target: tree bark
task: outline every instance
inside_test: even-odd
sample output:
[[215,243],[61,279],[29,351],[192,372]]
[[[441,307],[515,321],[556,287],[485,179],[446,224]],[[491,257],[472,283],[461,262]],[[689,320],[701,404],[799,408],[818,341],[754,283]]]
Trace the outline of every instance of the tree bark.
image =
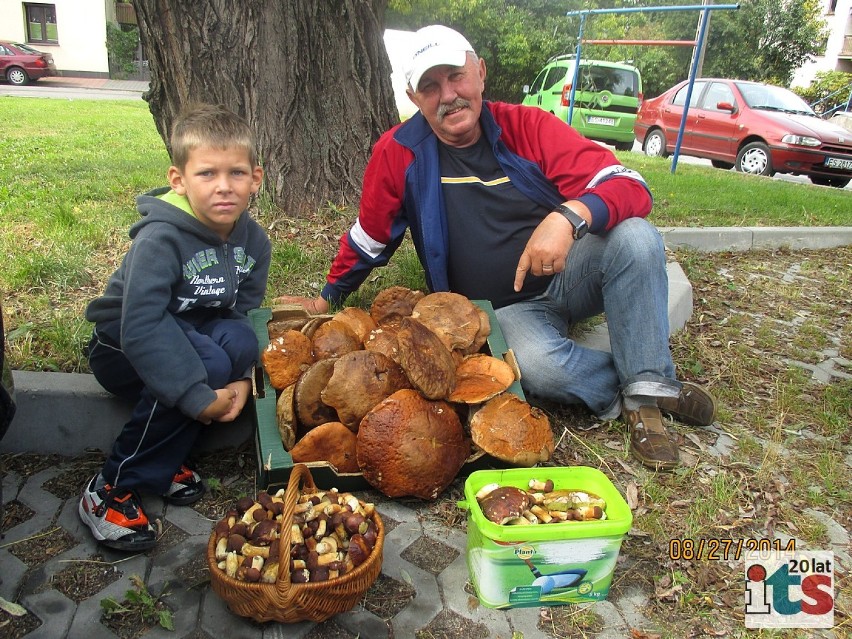
[[328,204],[347,205],[358,200],[364,167],[377,136],[399,121],[390,78],[391,68],[383,43],[383,18],[387,0],[208,0],[199,3],[176,0],[134,0],[142,44],[150,64],[151,84],[145,98],[168,149],[171,126],[183,106],[194,101],[224,104],[246,119],[256,132],[266,187],[277,206],[292,216],[305,216]]

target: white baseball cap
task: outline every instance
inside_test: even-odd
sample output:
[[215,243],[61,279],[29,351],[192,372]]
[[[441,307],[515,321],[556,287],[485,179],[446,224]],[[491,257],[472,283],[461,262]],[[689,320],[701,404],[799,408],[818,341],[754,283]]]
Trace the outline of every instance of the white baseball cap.
[[456,31],[443,25],[431,25],[422,28],[415,32],[410,57],[405,61],[404,68],[405,77],[412,89],[416,91],[420,80],[424,73],[435,66],[446,65],[460,67],[466,63],[467,52],[474,52],[473,47],[466,38]]

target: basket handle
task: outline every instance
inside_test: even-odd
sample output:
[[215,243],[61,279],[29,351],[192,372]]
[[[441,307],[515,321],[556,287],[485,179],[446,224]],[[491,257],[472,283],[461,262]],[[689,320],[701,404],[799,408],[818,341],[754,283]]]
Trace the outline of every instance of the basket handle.
[[305,464],[296,464],[292,469],[285,495],[284,509],[282,513],[282,529],[279,541],[279,571],[276,589],[286,600],[291,587],[290,566],[291,529],[296,505],[300,492],[303,487],[313,491],[316,487],[309,469]]

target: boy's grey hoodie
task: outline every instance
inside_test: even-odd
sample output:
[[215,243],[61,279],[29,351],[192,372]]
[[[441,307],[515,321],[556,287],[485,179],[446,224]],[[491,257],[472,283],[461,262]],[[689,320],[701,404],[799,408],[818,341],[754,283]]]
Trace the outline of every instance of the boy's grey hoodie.
[[271,244],[264,230],[245,212],[240,216],[228,240],[224,241],[191,214],[161,199],[171,189],[164,187],[137,197],[137,208],[143,218],[130,228],[129,235],[133,241],[119,268],[111,275],[103,295],[91,301],[86,310],[86,319],[96,324],[96,330],[118,343],[143,382],[159,401],[170,407],[176,407],[194,419],[216,398],[214,389],[206,384],[206,369],[175,318],[181,318],[192,323],[220,317],[248,322],[247,311],[260,306],[264,298],[271,255]]

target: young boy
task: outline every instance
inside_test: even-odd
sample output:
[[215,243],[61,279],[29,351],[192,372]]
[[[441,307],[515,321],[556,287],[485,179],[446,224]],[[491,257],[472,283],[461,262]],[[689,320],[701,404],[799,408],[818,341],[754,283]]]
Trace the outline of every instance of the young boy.
[[166,502],[185,506],[200,499],[205,491],[200,476],[185,463],[205,424],[233,421],[243,409],[251,391],[251,370],[258,357],[258,344],[246,312],[261,305],[265,292],[272,248],[266,233],[246,212],[251,196],[259,191],[263,173],[257,159],[254,134],[245,122],[222,106],[200,105],[189,108],[176,120],[171,139],[173,165],[168,170],[169,187],[159,188],[137,198],[137,206],[142,218],[129,229],[133,243],[101,295],[88,305],[85,317],[96,325],[88,348],[91,371],[107,391],[136,401],[131,417],[118,436],[102,469],[84,488],[78,512],[97,540],[110,547],[128,551],[143,551],[156,545],[155,532],[144,512],[137,490],[162,495]]

